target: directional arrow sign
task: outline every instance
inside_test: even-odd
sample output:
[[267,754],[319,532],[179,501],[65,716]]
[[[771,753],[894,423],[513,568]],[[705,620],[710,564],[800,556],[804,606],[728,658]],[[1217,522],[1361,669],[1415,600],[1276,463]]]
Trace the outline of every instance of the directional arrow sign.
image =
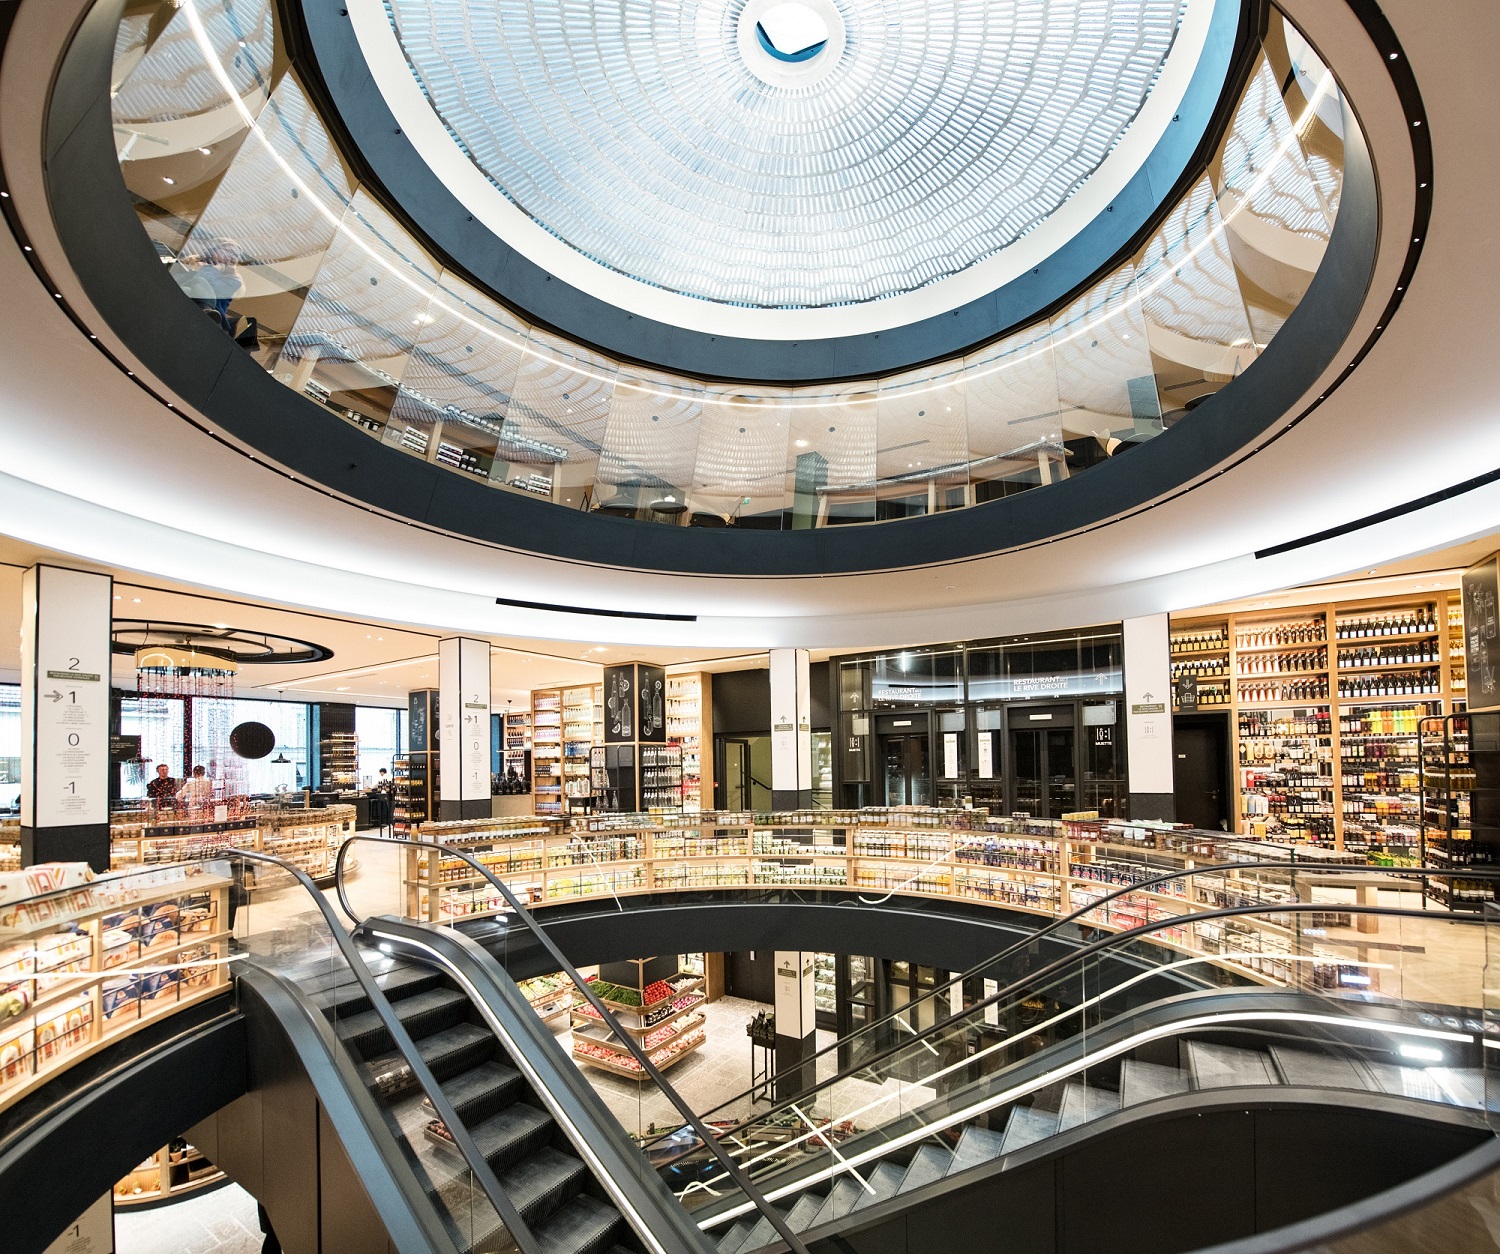
[[47,698],[55,703],[61,701],[64,694],[55,690],[52,693],[44,694]]

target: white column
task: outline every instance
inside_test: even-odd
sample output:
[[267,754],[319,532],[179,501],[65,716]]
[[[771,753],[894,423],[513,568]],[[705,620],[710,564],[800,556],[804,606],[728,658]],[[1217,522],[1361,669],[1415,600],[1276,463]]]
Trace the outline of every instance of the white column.
[[109,576],[39,564],[23,575],[22,658],[21,858],[23,865],[59,861],[87,861],[98,871],[109,870],[109,718],[112,581]]
[[1127,768],[1132,819],[1171,819],[1175,816],[1168,614],[1163,613],[1123,621],[1123,655],[1126,713]]
[[775,973],[776,1095],[779,1099],[792,1097],[812,1086],[815,1081],[811,1066],[804,1068],[804,1063],[816,1050],[816,1026],[814,956],[812,952],[776,951],[774,955]]
[[444,820],[490,816],[492,743],[490,642],[484,640],[455,637],[439,641],[439,818]]
[[809,807],[811,803],[812,778],[810,712],[809,658],[807,649],[772,649],[769,654],[772,739],[772,760],[771,781],[773,809],[782,810]]

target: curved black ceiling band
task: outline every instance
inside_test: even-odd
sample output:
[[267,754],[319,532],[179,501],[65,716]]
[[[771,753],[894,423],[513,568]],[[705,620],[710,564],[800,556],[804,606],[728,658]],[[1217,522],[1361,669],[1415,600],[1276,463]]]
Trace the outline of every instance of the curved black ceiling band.
[[113,141],[108,88],[118,5],[105,2],[89,13],[60,66],[50,104],[45,141],[49,200],[58,237],[91,303],[123,343],[180,401],[296,476],[356,502],[417,525],[516,550],[580,562],[669,573],[738,576],[811,576],[882,571],[979,557],[1091,527],[1168,495],[1252,446],[1286,418],[1342,352],[1366,298],[1379,237],[1378,197],[1370,152],[1358,127],[1349,135],[1341,208],[1322,264],[1297,309],[1255,363],[1175,426],[1124,456],[1047,487],[974,507],[909,520],[795,531],[748,531],[667,526],[570,510],[486,486],[381,444],[280,383],[227,339],[180,291],[162,265],[125,192]]
[[782,384],[866,378],[966,353],[1057,308],[1141,244],[1211,159],[1243,91],[1267,12],[1264,0],[1217,0],[1205,46],[1174,120],[1142,166],[1103,213],[1031,272],[957,309],[883,332],[795,342],[710,335],[626,312],[557,278],[519,253],[473,218],[402,133],[361,51],[346,9],[320,0],[296,0],[283,6],[297,16],[285,26],[287,42],[305,85],[371,194],[446,262],[526,318],[614,356],[698,378]]

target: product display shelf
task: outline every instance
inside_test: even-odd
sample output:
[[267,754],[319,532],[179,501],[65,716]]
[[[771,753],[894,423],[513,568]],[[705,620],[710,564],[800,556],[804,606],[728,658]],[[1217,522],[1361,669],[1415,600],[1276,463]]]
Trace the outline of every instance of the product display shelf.
[[530,711],[517,712],[507,712],[504,719],[503,773],[507,778],[512,771],[522,780],[523,791],[530,791],[531,778],[532,718]]
[[534,808],[539,815],[561,815],[565,808],[565,791],[562,716],[563,691],[559,688],[532,691],[531,729],[532,745],[532,789]]
[[1278,710],[1263,707],[1241,708],[1237,721],[1236,790],[1246,834],[1259,837],[1284,834],[1315,843],[1334,841],[1337,804],[1331,707],[1322,704]]
[[1379,850],[1415,860],[1419,853],[1421,825],[1420,729],[1423,719],[1441,716],[1441,701],[1408,704],[1342,705],[1340,711],[1341,783],[1341,812],[1344,845],[1351,849]]
[[185,1141],[177,1140],[159,1150],[140,1164],[113,1186],[113,1195],[116,1208],[127,1209],[177,1200],[194,1192],[220,1184],[227,1180],[225,1173],[213,1163],[198,1149]]
[[713,796],[712,751],[711,681],[707,674],[668,675],[666,691],[666,730],[668,742],[680,746],[682,753],[681,807],[684,811],[695,812],[710,808]]
[[345,791],[357,789],[359,785],[358,772],[358,736],[352,732],[332,732],[321,737],[319,746],[321,762],[321,787],[326,790]]
[[435,816],[435,801],[438,794],[438,753],[424,752],[395,758],[392,765],[393,788],[392,815],[393,832],[398,835],[408,834]]
[[132,884],[109,879],[48,896],[34,906],[23,901],[0,912],[0,1110],[53,1076],[149,1022],[218,993],[226,985],[228,878],[173,867],[135,877]]
[[563,1021],[580,1001],[576,990],[568,978],[560,974],[551,974],[520,980],[517,987],[543,1021],[552,1024]]
[[564,803],[570,812],[588,808],[593,793],[590,771],[590,754],[595,742],[597,703],[603,691],[591,685],[561,689],[561,749],[560,768]]
[[[1279,611],[1174,619],[1170,631],[1173,664],[1192,660],[1218,668],[1217,655],[1184,647],[1189,637],[1229,641],[1231,757],[1234,764],[1232,810],[1236,830],[1260,838],[1309,840],[1341,850],[1347,838],[1352,848],[1399,860],[1409,855],[1418,826],[1408,797],[1411,779],[1365,784],[1361,746],[1345,749],[1341,728],[1347,711],[1374,705],[1402,705],[1424,710],[1437,701],[1449,713],[1463,692],[1461,606],[1457,592],[1439,592],[1426,597],[1397,597],[1291,607]],[[1284,755],[1260,756],[1268,746],[1259,743],[1247,754],[1243,733],[1245,714],[1272,720],[1294,719],[1310,709],[1327,713],[1332,728],[1285,736]],[[1306,767],[1315,761],[1319,782],[1308,781]],[[1345,780],[1350,781],[1349,806],[1344,796]],[[1332,789],[1320,779],[1331,773]],[[1279,780],[1267,766],[1288,777]]]
[[353,805],[337,805],[318,809],[256,807],[218,822],[205,815],[203,822],[147,822],[144,815],[118,814],[110,823],[112,869],[157,865],[189,860],[235,847],[273,855],[295,865],[315,880],[325,880],[332,876],[339,848],[354,835],[357,811]]
[[[705,1041],[705,1018],[699,1011],[704,999],[704,979],[682,972],[676,955],[602,964],[591,988],[659,1070],[666,1070],[701,1048]],[[573,1012],[573,1057],[578,1061],[628,1078],[643,1080],[648,1078],[624,1042],[618,1040],[585,1002]]]
[[655,745],[638,745],[639,763],[639,786],[638,801],[650,812],[680,811],[683,806],[683,749],[677,744]]
[[20,869],[20,827],[19,820],[0,819],[0,872],[14,871]]
[[814,1003],[816,1012],[831,1015],[836,1013],[837,1005],[837,984],[835,955],[826,953],[814,953]]
[[1471,802],[1475,776],[1469,753],[1469,721],[1466,713],[1423,719],[1419,741],[1422,855],[1426,864],[1456,873],[1427,880],[1427,897],[1444,908],[1477,910],[1496,896],[1489,882],[1462,876],[1461,871],[1473,863]]
[[[404,884],[407,917],[436,923],[501,914],[507,909],[502,895],[466,861],[437,849],[414,847],[406,850]],[[428,824],[419,834],[419,838],[462,851],[503,881],[521,900],[531,902],[542,899],[544,886],[545,840],[552,827],[543,821],[530,827],[512,826],[458,832],[433,830],[464,826],[460,824]]]

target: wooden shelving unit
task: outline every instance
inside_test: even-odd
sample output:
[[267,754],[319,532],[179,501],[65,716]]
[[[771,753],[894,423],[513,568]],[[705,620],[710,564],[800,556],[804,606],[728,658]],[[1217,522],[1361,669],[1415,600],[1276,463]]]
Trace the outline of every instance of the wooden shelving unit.
[[668,743],[680,746],[682,751],[682,809],[690,813],[711,808],[714,793],[711,697],[711,680],[708,674],[692,673],[666,676],[666,728]]
[[[622,1028],[660,1070],[668,1070],[705,1044],[705,1019],[700,1009],[705,1000],[703,978],[681,972],[675,955],[603,964],[593,990],[612,1012]],[[580,1000],[572,1015],[574,1059],[627,1078],[645,1081],[648,1077],[627,1046],[616,1037],[588,1003]],[[652,999],[653,989],[662,994]]]
[[1463,693],[1461,608],[1457,592],[1438,592],[1433,595],[1318,604],[1251,613],[1173,618],[1170,631],[1175,713],[1222,710],[1231,716],[1234,826],[1241,834],[1299,840],[1404,860],[1416,857],[1421,817],[1418,724],[1425,718],[1451,712]]
[[562,715],[563,689],[546,689],[532,691],[531,729],[532,743],[532,790],[535,813],[542,816],[560,816],[564,811]]

